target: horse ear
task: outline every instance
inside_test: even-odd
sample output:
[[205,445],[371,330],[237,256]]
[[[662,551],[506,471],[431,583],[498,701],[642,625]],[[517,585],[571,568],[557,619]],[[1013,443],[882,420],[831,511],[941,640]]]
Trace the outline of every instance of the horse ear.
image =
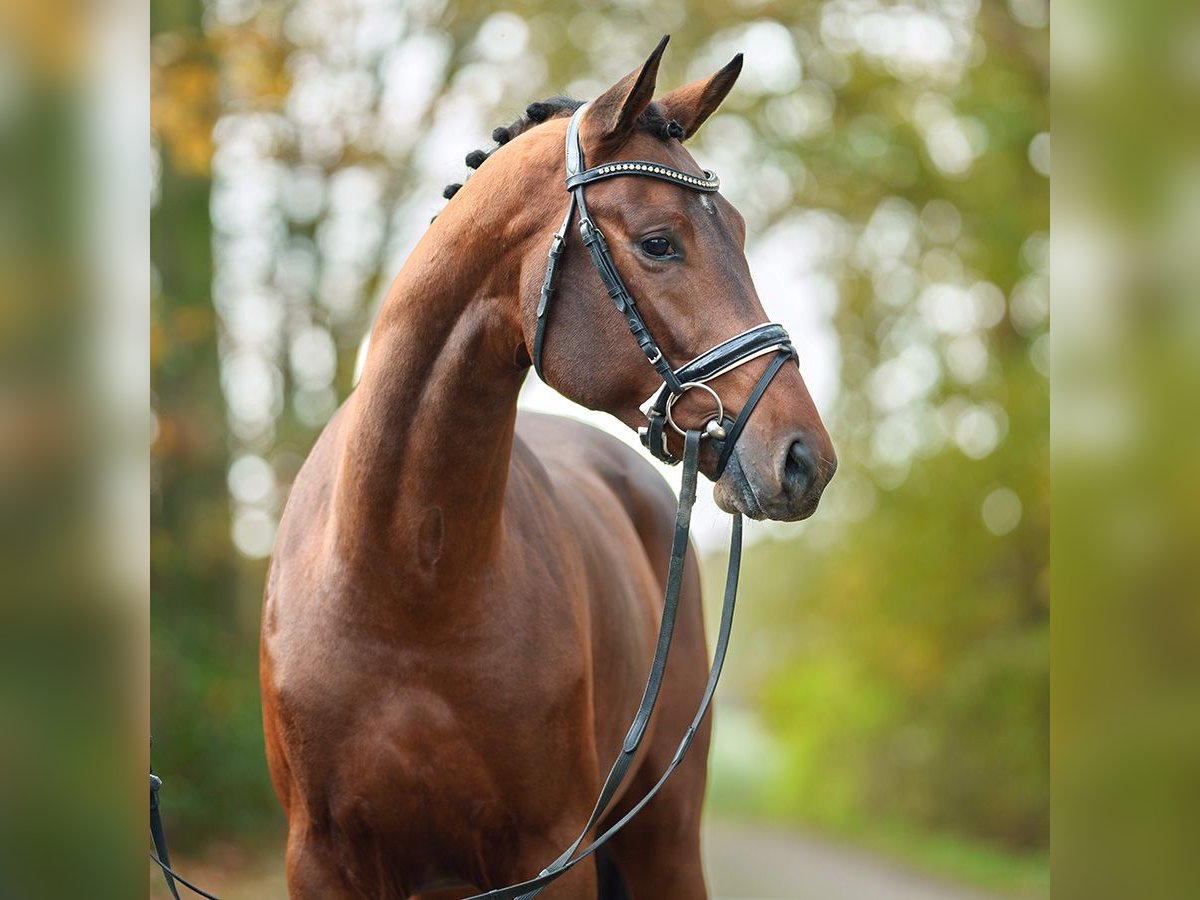
[[718,107],[732,88],[742,70],[743,56],[740,52],[724,67],[711,77],[698,80],[668,93],[658,101],[666,117],[677,121],[684,130],[684,139],[692,137],[704,122]]
[[637,119],[650,103],[653,97],[660,60],[670,36],[665,34],[642,66],[626,75],[592,102],[584,114],[580,129],[585,150],[593,164],[617,151],[631,134]]

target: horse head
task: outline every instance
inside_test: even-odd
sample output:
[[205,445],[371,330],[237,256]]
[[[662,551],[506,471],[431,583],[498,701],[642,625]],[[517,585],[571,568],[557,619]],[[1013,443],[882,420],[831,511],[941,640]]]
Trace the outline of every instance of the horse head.
[[[663,356],[675,369],[704,351],[767,322],[745,257],[746,221],[716,190],[689,190],[665,178],[641,177],[598,180],[588,185],[586,205],[592,221],[602,230],[612,261]],[[771,380],[722,467],[719,440],[704,442],[700,470],[716,480],[715,497],[720,508],[758,519],[795,520],[811,516],[836,468],[834,449],[797,365],[787,364]],[[624,327],[576,229],[567,228],[553,309],[540,353],[543,378],[565,396],[589,408],[607,411],[635,429],[646,421],[642,408],[663,382]],[[514,357],[527,366],[534,358],[547,249],[569,200],[564,187],[564,141],[579,102],[559,98],[533,105],[513,128],[496,130],[502,146],[487,158],[467,159],[481,170],[467,185],[480,203],[480,191],[519,196],[500,237],[515,248],[521,283],[516,332],[523,337]],[[653,99],[665,37],[643,65],[619,80],[583,109],[574,125],[587,166],[595,168],[630,160],[648,162],[702,179],[707,175],[684,146],[732,89],[742,66],[740,55],[715,74]],[[736,417],[771,362],[768,354],[729,369],[707,382],[731,417]],[[682,428],[699,428],[712,417],[714,401],[710,391],[692,390],[679,397],[672,414]],[[664,431],[667,451],[680,456],[682,435]]]

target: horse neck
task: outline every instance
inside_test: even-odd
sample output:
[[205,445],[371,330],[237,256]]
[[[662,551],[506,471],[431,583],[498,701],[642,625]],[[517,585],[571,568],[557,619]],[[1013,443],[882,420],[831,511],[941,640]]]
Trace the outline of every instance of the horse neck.
[[375,324],[361,380],[346,409],[342,459],[335,496],[339,540],[343,553],[372,567],[404,576],[404,589],[429,590],[470,575],[497,548],[516,416],[516,399],[526,371],[514,358],[522,342],[518,311],[519,263],[515,249],[504,250],[484,238],[489,226],[466,214],[468,197],[461,197],[435,221],[391,287]]

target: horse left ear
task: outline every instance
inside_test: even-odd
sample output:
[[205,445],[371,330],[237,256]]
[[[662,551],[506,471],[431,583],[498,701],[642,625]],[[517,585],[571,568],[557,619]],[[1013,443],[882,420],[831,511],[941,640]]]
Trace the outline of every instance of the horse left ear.
[[581,123],[581,135],[589,160],[596,162],[607,159],[621,147],[633,131],[637,119],[652,101],[660,61],[670,36],[664,35],[643,65],[627,75],[589,104]]
[[658,103],[667,118],[676,120],[684,130],[684,140],[693,136],[703,123],[718,107],[732,88],[742,70],[743,56],[740,52],[725,67],[709,78],[696,81],[672,91],[660,99]]

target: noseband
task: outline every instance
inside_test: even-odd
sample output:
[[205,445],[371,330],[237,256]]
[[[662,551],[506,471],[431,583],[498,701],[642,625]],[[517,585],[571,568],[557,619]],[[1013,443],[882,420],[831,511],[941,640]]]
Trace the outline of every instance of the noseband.
[[[623,282],[603,234],[591,218],[585,201],[585,186],[609,178],[633,176],[659,179],[702,194],[719,191],[720,179],[707,169],[701,178],[655,162],[635,160],[612,162],[586,170],[580,135],[581,120],[588,105],[584,104],[572,115],[566,134],[566,187],[570,197],[567,213],[552,242],[537,310],[533,354],[534,369],[543,380],[543,348],[551,301],[557,288],[559,262],[566,250],[568,229],[578,210],[580,235],[612,301],[645,356],[664,383],[641,408],[649,423],[638,431],[642,443],[657,459],[672,465],[680,461],[667,446],[668,427],[683,435],[684,431],[671,419],[673,404],[689,390],[703,387],[716,401],[718,414],[706,424],[703,435],[721,443],[714,479],[719,479],[755,405],[786,361],[798,357],[785,328],[775,323],[762,324],[728,339],[674,370],[652,334],[632,295]],[[705,383],[758,357],[772,353],[776,355],[751,392],[736,419],[726,419],[720,397]]]

